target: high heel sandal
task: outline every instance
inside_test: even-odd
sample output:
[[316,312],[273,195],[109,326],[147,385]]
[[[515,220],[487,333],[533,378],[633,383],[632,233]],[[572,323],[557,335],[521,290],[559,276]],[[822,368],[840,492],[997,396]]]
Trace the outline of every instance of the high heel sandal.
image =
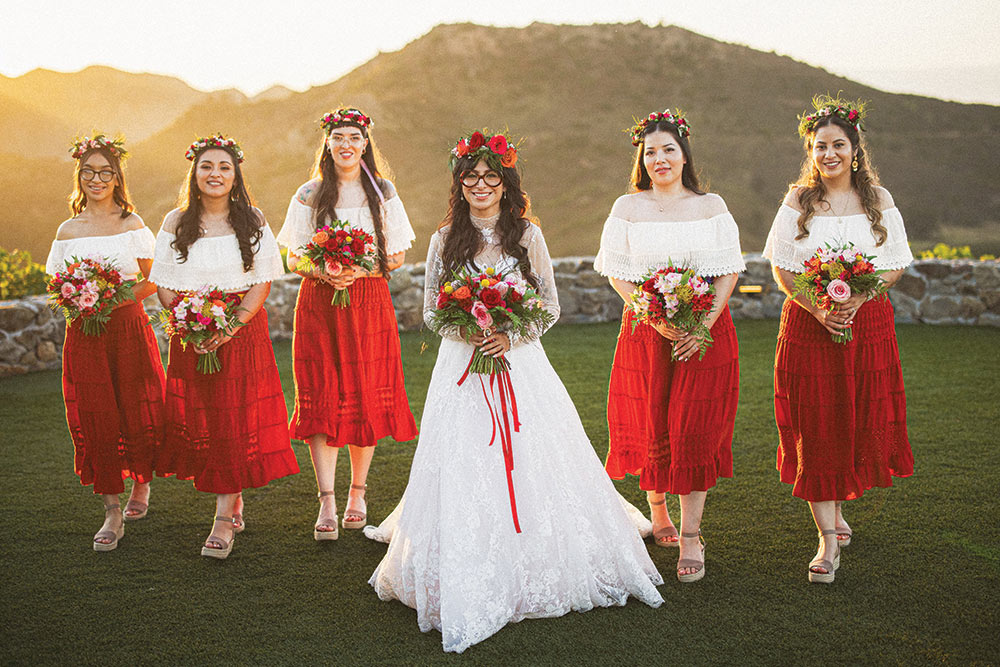
[[[219,559],[226,559],[231,553],[235,539],[235,520],[231,517],[225,517],[218,515],[214,517],[214,522],[229,523],[234,525],[234,537],[228,541],[223,538],[216,536],[213,532],[206,541],[201,550],[201,555],[204,556]],[[220,548],[213,548],[206,545],[210,542],[215,542],[224,546]]]
[[[124,520],[117,531],[109,529],[102,530],[95,534],[93,540],[93,549],[97,552],[106,552],[111,551],[117,548],[118,542],[124,535]],[[114,503],[105,505],[105,516],[113,509],[120,509],[120,503]],[[98,542],[99,538],[109,539],[111,541],[107,543]]]
[[[334,513],[332,520],[327,519],[321,520],[319,517],[314,527],[314,539],[318,541],[337,540],[339,536],[338,527],[338,518],[336,513]],[[319,491],[316,497],[321,498],[334,495],[335,491]],[[331,528],[333,530],[319,530],[320,526]],[[321,513],[322,511],[322,503],[321,505]]]
[[[362,528],[367,524],[366,517],[367,519],[366,511],[362,511],[351,509],[345,509],[344,517],[341,524],[344,529],[353,530]],[[350,488],[356,490],[366,491],[368,484],[360,485],[351,484]],[[367,499],[363,498],[367,504]]]
[[[842,528],[837,528],[836,531],[839,547],[845,547],[850,545],[853,533],[852,529],[849,527]],[[841,536],[845,536],[847,537],[841,540]]]
[[[671,540],[665,538],[678,537],[678,532],[675,526],[671,525],[670,526],[662,527],[653,531],[652,535],[656,546],[667,548],[675,548],[679,547],[679,539]],[[664,496],[660,501],[647,501],[650,506],[656,506],[665,505],[666,501]]]
[[[123,519],[129,521],[139,520],[146,517],[149,505],[148,502],[142,502],[131,499],[127,501],[123,514]],[[130,515],[129,512],[135,512]]]
[[[695,533],[680,533],[681,538],[692,538],[697,537],[701,548],[701,560],[687,559],[679,559],[677,566],[677,577],[680,582],[685,583],[691,583],[701,580],[705,575],[705,542],[699,531]],[[695,572],[687,574],[680,574],[681,569],[695,569]]]
[[[840,564],[840,545],[838,542],[836,551],[833,561],[818,558],[814,558],[809,564],[808,568],[808,579],[810,583],[833,583],[835,578],[835,573]],[[837,529],[829,529],[820,531],[819,535],[821,543],[824,536],[838,533]],[[819,568],[825,570],[825,572],[816,572],[813,568]]]

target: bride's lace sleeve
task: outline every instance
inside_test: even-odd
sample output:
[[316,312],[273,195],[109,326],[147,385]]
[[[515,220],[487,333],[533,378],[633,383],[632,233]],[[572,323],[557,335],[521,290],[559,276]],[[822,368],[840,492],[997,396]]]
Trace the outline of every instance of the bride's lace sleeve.
[[464,340],[459,333],[458,326],[446,326],[440,327],[435,324],[432,316],[436,309],[436,304],[443,271],[443,263],[440,255],[444,242],[441,229],[433,234],[430,240],[425,268],[425,279],[423,313],[424,322],[428,328],[445,338],[456,340]]
[[512,344],[539,339],[558,319],[560,314],[560,308],[552,263],[541,229],[537,225],[529,224],[526,234],[527,240],[526,246],[532,272],[538,283],[538,293],[544,303],[544,307],[553,317],[552,321],[543,327],[536,328],[523,337],[515,335]]

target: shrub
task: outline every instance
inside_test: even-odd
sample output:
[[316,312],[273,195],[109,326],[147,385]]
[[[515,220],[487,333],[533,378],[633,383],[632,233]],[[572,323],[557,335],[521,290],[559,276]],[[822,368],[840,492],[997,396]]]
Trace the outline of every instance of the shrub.
[[8,251],[0,246],[0,299],[15,299],[30,295],[44,294],[46,290],[47,278],[44,267],[32,261],[30,253],[22,250]]

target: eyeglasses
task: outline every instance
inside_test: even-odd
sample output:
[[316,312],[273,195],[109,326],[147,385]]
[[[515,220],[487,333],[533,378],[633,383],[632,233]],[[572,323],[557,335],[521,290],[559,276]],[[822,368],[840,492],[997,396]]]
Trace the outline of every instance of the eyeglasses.
[[349,136],[337,135],[331,135],[329,140],[331,144],[336,145],[334,146],[348,145],[352,147],[360,147],[365,141],[364,137],[360,135]]
[[92,181],[95,176],[99,176],[100,181],[107,183],[112,181],[115,177],[115,171],[108,169],[97,171],[86,167],[80,170],[80,176],[83,181]]
[[490,171],[480,175],[475,172],[469,171],[462,175],[461,180],[462,184],[468,188],[472,188],[478,185],[481,179],[488,187],[498,187],[502,182],[502,176],[494,171]]

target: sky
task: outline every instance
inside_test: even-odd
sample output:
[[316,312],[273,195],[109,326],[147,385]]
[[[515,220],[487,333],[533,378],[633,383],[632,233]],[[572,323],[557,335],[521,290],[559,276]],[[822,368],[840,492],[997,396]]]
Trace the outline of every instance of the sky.
[[150,72],[178,76],[202,91],[234,87],[252,95],[277,84],[299,91],[333,81],[381,52],[398,50],[440,23],[470,22],[501,26],[525,26],[534,21],[575,24],[633,22],[675,24],[710,37],[779,53],[891,92],[910,92],[969,102],[1000,103],[1000,3],[995,0],[924,0],[821,3],[783,0],[727,0],[678,3],[661,0],[574,0],[483,2],[447,2],[443,0],[391,0],[343,3],[288,0],[222,0],[120,1],[40,0],[5,4],[0,29],[0,75],[17,76],[38,67],[73,72],[95,63],[135,72]]

